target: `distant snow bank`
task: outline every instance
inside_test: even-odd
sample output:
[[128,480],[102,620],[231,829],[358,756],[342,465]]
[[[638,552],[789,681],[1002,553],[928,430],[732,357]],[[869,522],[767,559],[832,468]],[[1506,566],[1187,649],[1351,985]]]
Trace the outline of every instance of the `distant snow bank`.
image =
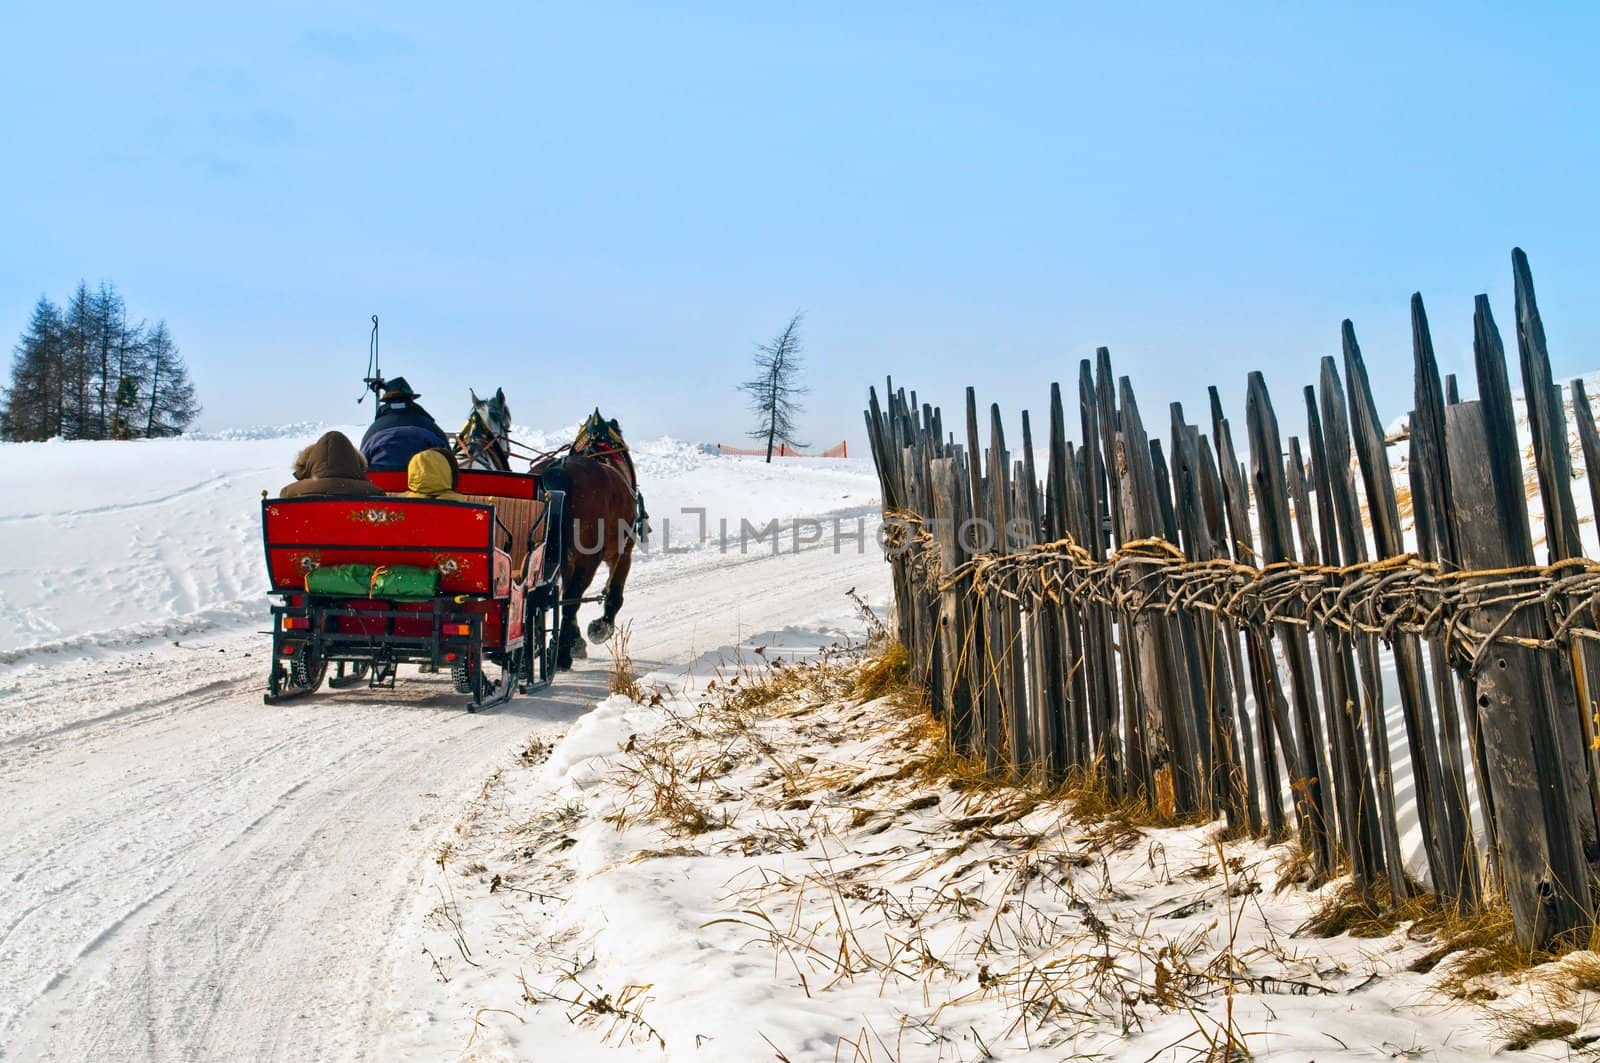
[[[296,452],[333,427],[358,440],[365,426],[304,423],[251,427],[137,442],[61,441],[0,444],[0,589],[0,667],[19,664],[40,653],[93,652],[157,637],[177,638],[213,628],[265,622],[267,604],[259,528],[259,500],[289,482]],[[669,533],[674,549],[705,547],[697,535],[685,537],[705,519],[714,530],[719,518],[761,520],[835,513],[876,502],[877,483],[868,462],[791,460],[780,467],[719,457],[712,446],[663,437],[635,444],[633,454],[658,535]],[[518,428],[517,442],[539,450],[553,450],[572,439],[575,429],[544,431]],[[647,553],[636,564],[675,563],[681,558]]]
[[[180,438],[186,441],[207,442],[214,441],[233,442],[307,437],[316,438],[332,427],[338,427],[350,434],[350,426],[330,426],[325,423],[308,421],[283,425],[228,428],[212,432],[199,432],[187,433]],[[358,431],[354,438],[360,438]]]

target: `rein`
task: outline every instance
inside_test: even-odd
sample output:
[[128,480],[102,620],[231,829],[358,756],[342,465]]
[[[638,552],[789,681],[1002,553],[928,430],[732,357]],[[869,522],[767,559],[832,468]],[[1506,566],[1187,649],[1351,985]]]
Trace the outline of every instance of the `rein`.
[[[565,453],[607,463],[623,478],[637,498],[639,490],[631,459],[631,449],[625,441],[587,438],[581,432],[578,439],[545,452],[498,435],[485,423],[478,410],[474,409],[455,438],[458,451],[470,461],[481,454],[496,459],[503,458],[502,467],[509,472],[511,459],[517,458],[528,460],[531,468]],[[476,455],[473,449],[475,445],[481,448]]]
[[529,459],[532,463],[536,463],[542,460],[555,457],[571,449],[574,444],[568,443],[548,451],[541,451],[535,448],[508,440],[509,447],[515,456]]
[[[454,439],[458,449],[470,462],[480,454],[499,462],[501,468],[509,471],[512,456],[510,438],[502,440],[483,421],[475,408]],[[474,444],[480,447],[478,454],[473,453]]]
[[628,482],[630,490],[637,496],[639,491],[630,456],[630,448],[624,443],[613,444],[609,442],[590,441],[584,449],[579,449],[581,439],[570,446],[574,455],[588,458],[608,464],[623,475],[624,480]]

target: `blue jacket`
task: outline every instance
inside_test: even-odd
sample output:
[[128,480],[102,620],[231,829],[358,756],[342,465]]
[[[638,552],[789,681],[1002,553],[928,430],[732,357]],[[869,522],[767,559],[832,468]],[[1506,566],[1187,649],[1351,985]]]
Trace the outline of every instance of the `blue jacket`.
[[412,456],[430,448],[450,446],[450,441],[426,411],[415,403],[397,402],[379,405],[377,417],[362,438],[361,451],[371,469],[382,471],[405,470]]

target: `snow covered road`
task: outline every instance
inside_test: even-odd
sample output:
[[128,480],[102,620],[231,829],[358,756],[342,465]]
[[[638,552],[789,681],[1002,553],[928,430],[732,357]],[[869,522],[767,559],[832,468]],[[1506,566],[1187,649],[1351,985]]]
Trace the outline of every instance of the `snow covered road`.
[[600,677],[590,672],[551,697],[514,703],[501,713],[466,716],[445,683],[408,684],[380,701],[350,693],[279,709],[262,706],[253,660],[234,659],[258,638],[221,639],[203,663],[166,653],[112,672],[132,690],[154,686],[166,696],[8,750],[0,797],[0,834],[8,839],[0,873],[7,886],[0,908],[4,937],[0,989],[8,1015],[0,1040],[15,1045],[19,1058],[63,1059],[319,1057],[354,1054],[375,1022],[374,1001],[381,1000],[388,929],[404,906],[431,829],[447,819],[493,759],[531,730],[552,726],[578,713]]
[[[405,675],[395,692],[325,691],[296,705],[262,706],[263,637],[233,623],[173,643],[29,657],[0,671],[0,1055],[8,1059],[306,1059],[371,1057],[386,1026],[397,942],[439,838],[494,769],[535,737],[553,738],[605,693],[604,661],[583,663],[547,692],[470,716],[445,678]],[[828,620],[849,612],[843,592],[859,585],[882,597],[888,571],[873,544],[820,542],[794,552],[788,540],[775,557],[769,544],[656,555],[636,564],[623,617],[633,622],[633,653],[643,667],[660,670],[704,669],[707,655],[760,633],[824,639]],[[708,477],[763,516],[858,512],[870,498],[870,474],[858,468],[824,471],[828,486],[793,506],[779,505],[767,470],[707,469],[691,461],[680,470],[681,501],[694,502],[693,476]],[[151,505],[191,519],[191,491]],[[236,502],[243,492],[221,486],[205,493]],[[72,625],[56,620],[56,642],[72,637]],[[75,605],[92,619],[92,601]]]

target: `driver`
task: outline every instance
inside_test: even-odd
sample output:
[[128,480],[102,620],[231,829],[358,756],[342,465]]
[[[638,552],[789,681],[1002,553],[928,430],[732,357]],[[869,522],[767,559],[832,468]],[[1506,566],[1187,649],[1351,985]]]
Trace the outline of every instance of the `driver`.
[[361,451],[371,469],[379,471],[407,470],[412,457],[430,448],[449,448],[450,441],[431,416],[415,400],[420,397],[402,376],[386,383],[381,391],[374,421],[362,438]]

